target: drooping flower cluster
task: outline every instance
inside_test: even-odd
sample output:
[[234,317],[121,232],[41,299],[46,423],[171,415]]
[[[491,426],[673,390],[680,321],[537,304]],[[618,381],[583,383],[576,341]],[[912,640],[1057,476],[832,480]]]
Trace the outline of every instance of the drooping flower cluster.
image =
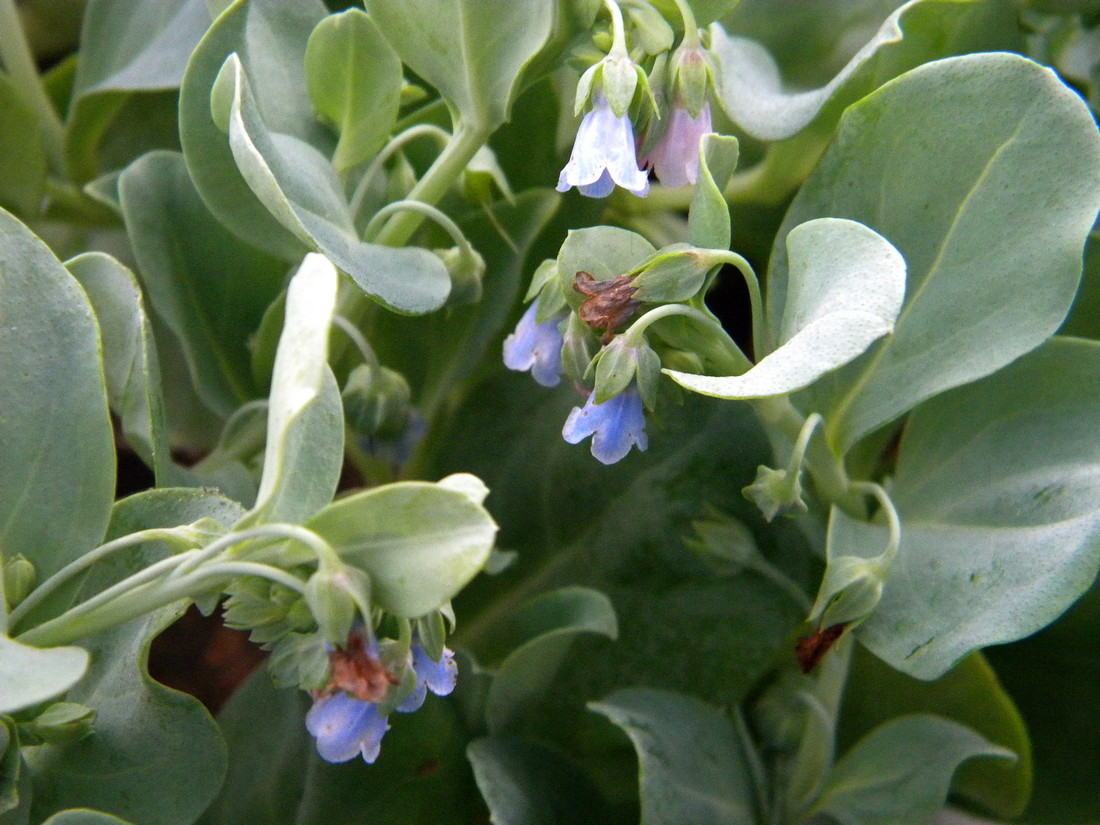
[[[360,754],[366,763],[373,763],[379,756],[382,738],[390,726],[381,704],[390,686],[398,680],[384,668],[378,643],[374,639],[362,643],[362,635],[353,635],[346,650],[332,652],[333,678],[329,688],[314,695],[314,704],[306,716],[306,728],[314,738],[319,755],[326,761],[335,763],[348,761]],[[394,710],[405,713],[414,712],[422,706],[429,690],[439,696],[448,695],[454,690],[457,678],[457,666],[451,650],[444,647],[440,661],[433,660],[418,641],[413,641],[406,666],[412,669],[417,681],[413,690]]]

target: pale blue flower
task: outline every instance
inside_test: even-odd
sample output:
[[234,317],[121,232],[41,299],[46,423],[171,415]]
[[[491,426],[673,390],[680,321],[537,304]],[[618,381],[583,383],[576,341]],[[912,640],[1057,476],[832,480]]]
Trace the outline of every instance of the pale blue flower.
[[561,434],[567,443],[576,444],[589,436],[593,436],[591,448],[592,455],[604,464],[613,464],[625,457],[633,446],[644,452],[648,445],[642,401],[633,383],[627,390],[601,404],[594,403],[594,394],[590,395],[583,408],[574,407],[566,421]]
[[415,690],[396,709],[401,712],[412,712],[418,710],[424,703],[428,690],[439,696],[449,695],[455,689],[457,678],[457,666],[453,652],[445,647],[439,662],[434,661],[419,643],[414,643],[411,650],[413,668],[417,678]]
[[648,174],[638,167],[633,129],[628,115],[617,117],[612,111],[605,95],[599,91],[593,97],[593,108],[584,116],[578,130],[570,159],[560,174],[557,190],[564,192],[575,185],[583,196],[605,197],[611,193],[616,184],[639,196],[645,196],[649,190]]
[[678,101],[671,109],[666,127],[657,144],[643,160],[643,165],[653,169],[660,182],[667,187],[678,187],[697,182],[699,166],[699,140],[712,131],[712,125],[709,104],[705,102],[698,117],[693,118],[685,107]]
[[378,758],[382,738],[389,727],[386,717],[379,714],[377,703],[361,701],[341,691],[317,699],[305,718],[307,730],[315,737],[318,752],[323,759],[332,763],[345,762],[360,754],[366,763],[372,763]]
[[504,364],[511,369],[521,371],[530,371],[535,380],[541,385],[549,387],[559,385],[562,368],[561,354],[563,343],[563,337],[559,329],[561,317],[557,316],[542,323],[537,323],[538,299],[536,299],[518,322],[514,332],[505,339],[503,349]]

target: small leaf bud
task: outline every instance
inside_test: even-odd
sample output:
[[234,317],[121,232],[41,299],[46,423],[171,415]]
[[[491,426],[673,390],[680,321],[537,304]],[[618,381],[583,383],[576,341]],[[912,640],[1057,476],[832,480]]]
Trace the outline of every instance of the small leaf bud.
[[20,554],[5,562],[2,576],[3,584],[3,595],[9,607],[12,608],[21,603],[29,594],[35,585],[37,576],[34,565]]

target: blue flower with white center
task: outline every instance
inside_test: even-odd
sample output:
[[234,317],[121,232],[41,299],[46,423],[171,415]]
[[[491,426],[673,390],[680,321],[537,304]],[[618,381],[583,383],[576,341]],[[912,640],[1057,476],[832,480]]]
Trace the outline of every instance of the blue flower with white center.
[[414,643],[411,651],[413,668],[417,678],[415,690],[396,709],[401,712],[414,712],[423,705],[428,690],[438,696],[447,696],[455,689],[457,678],[457,664],[454,660],[454,652],[444,647],[440,661],[434,661],[419,643]]
[[317,699],[305,718],[307,730],[315,737],[318,753],[325,760],[332,763],[347,762],[359,754],[369,765],[378,758],[382,738],[389,727],[386,717],[379,714],[377,704],[354,698],[341,691]]
[[558,386],[562,370],[561,354],[563,343],[563,337],[559,329],[560,315],[542,323],[537,323],[538,299],[536,298],[517,324],[514,332],[505,339],[503,349],[504,363],[508,368],[519,371],[530,371],[537,382],[546,387]]
[[629,388],[600,405],[594,402],[595,394],[590,395],[583,408],[574,407],[566,421],[561,434],[567,443],[575,444],[592,435],[591,454],[604,464],[613,464],[625,457],[633,446],[644,452],[648,446],[642,400],[633,383]]
[[610,195],[616,185],[643,197],[649,192],[648,174],[638,167],[633,130],[628,114],[618,117],[612,111],[605,95],[601,91],[592,96],[593,107],[584,117],[579,127],[570,159],[560,174],[557,190],[564,192],[575,185],[582,195],[600,198]]

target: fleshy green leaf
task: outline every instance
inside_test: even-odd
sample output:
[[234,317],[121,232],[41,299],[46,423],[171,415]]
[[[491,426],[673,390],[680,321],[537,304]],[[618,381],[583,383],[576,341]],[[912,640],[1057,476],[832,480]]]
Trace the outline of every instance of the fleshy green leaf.
[[670,376],[689,390],[724,398],[748,398],[781,395],[806,387],[825,374],[854,360],[878,339],[891,332],[905,293],[905,262],[888,240],[857,222],[822,217],[793,228],[786,237],[790,272],[786,299],[778,330],[778,347],[741,376],[715,377],[665,370]]
[[[360,241],[340,182],[327,158],[309,143],[292,135],[270,132],[252,95],[240,58],[230,54],[215,85],[215,119],[225,115],[230,144],[237,166],[250,188],[275,218],[305,244],[325,254],[370,296],[398,312],[421,314],[441,307],[451,289],[446,267],[436,254],[419,247],[392,247]],[[220,112],[223,104],[218,102],[222,92],[230,96],[226,112]]]
[[462,120],[475,128],[490,130],[508,119],[512,102],[518,91],[518,81],[525,66],[537,55],[549,38],[554,15],[553,5],[542,0],[511,0],[505,3],[487,3],[482,0],[407,0],[397,3],[386,0],[367,0],[367,10],[406,65],[420,77],[437,88]]
[[[1013,54],[982,54],[939,61],[899,77],[848,110],[841,123],[837,139],[792,205],[777,238],[808,219],[824,215],[858,220],[890,239],[908,263],[907,297],[892,335],[815,387],[803,403],[825,415],[829,440],[836,451],[846,451],[857,439],[938,392],[986,375],[1035,347],[1059,327],[1071,303],[1080,276],[1082,249],[1100,203],[1100,142],[1091,114],[1077,95],[1063,85],[1053,73]],[[785,311],[788,265],[783,243],[776,242],[769,279],[771,318]]]
[[47,173],[47,162],[37,115],[33,109],[24,99],[11,79],[0,71],[0,123],[5,124],[0,136],[0,207],[8,208],[27,216],[36,215],[41,208]]
[[268,421],[264,468],[256,504],[244,523],[271,521],[302,522],[333,499],[343,462],[343,411],[338,387],[327,363],[328,337],[336,302],[338,272],[323,255],[309,253],[288,286],[286,314],[275,362],[268,411]]
[[140,288],[132,272],[109,255],[89,251],[65,263],[71,274],[81,283],[95,311],[102,334],[106,382],[112,410],[118,415],[125,439],[155,473],[160,486],[174,486],[185,481],[186,474],[172,462],[164,414],[156,347]]
[[628,734],[637,752],[639,763],[642,825],[727,825],[731,822],[756,822],[752,781],[747,760],[732,722],[714,708],[695,699],[665,691],[639,688],[618,691],[599,702],[589,703],[590,708],[608,718]]
[[336,171],[341,172],[372,157],[382,146],[390,134],[396,121],[403,78],[401,62],[372,21],[363,11],[354,8],[323,19],[310,36],[305,55],[306,82],[313,105],[320,116],[332,124],[340,135],[332,161]]
[[607,821],[601,815],[598,795],[585,775],[559,752],[532,742],[506,737],[485,737],[470,743],[466,751],[480,791],[489,808],[491,821],[496,825],[557,825],[561,823],[592,825]]
[[1005,818],[1014,818],[1022,813],[1030,795],[1032,780],[1032,760],[1027,728],[1009,693],[1003,687],[982,653],[971,653],[942,677],[932,682],[922,682],[893,669],[857,645],[847,683],[839,727],[840,746],[844,749],[878,726],[897,716],[914,713],[933,713],[967,726],[990,741],[1016,753],[1019,758],[1011,764],[1006,760],[982,760],[961,765],[952,782],[952,792]]
[[516,635],[514,648],[501,664],[491,684],[486,705],[486,719],[490,732],[499,733],[513,725],[522,715],[528,704],[539,697],[553,679],[574,641],[580,634],[599,634],[614,639],[618,633],[617,619],[610,601],[600,592],[588,588],[570,587],[545,594],[524,604],[510,622]]
[[[152,115],[148,95],[136,100],[142,116],[126,116],[125,109],[135,93],[174,90],[179,87],[188,59],[209,25],[210,19],[202,0],[160,0],[155,3],[124,4],[108,0],[91,0],[88,5],[81,34],[81,45],[65,138],[66,161],[71,175],[79,182],[86,181],[105,171],[97,155],[106,134],[115,124],[122,133],[120,139],[133,141],[136,132],[154,130],[160,126]],[[177,127],[173,116],[162,133],[172,139]],[[173,94],[169,104],[174,116],[175,102]]]
[[57,813],[44,822],[43,825],[130,825],[123,820],[111,815],[86,809],[72,809]]
[[[216,794],[225,771],[225,750],[213,721],[199,701],[155,682],[147,672],[149,647],[156,635],[183,612],[183,602],[86,639],[93,662],[85,678],[69,692],[67,699],[93,708],[97,713],[93,735],[67,746],[45,745],[24,751],[34,782],[33,814],[36,822],[57,811],[75,807],[91,807],[145,825],[177,825],[193,821]],[[209,517],[226,526],[239,519],[241,507],[215,494],[194,489],[151,490],[122,500],[114,506],[108,540],[143,529],[176,526]],[[163,545],[144,545],[140,550],[113,555],[96,566],[80,584],[86,597],[168,555]]]
[[22,554],[34,564],[40,581],[74,558],[97,546],[106,526],[115,487],[114,445],[100,354],[99,333],[91,307],[79,285],[41,241],[9,214],[0,210],[0,300],[4,321],[0,326],[0,482],[0,544],[6,557]]
[[260,393],[252,378],[247,339],[259,325],[265,309],[281,290],[286,266],[250,248],[228,233],[206,209],[194,189],[180,154],[154,151],[127,168],[119,179],[120,201],[139,272],[152,307],[179,341],[196,392],[211,411],[223,418]]
[[299,139],[328,157],[334,144],[331,134],[316,120],[306,88],[304,62],[309,35],[328,12],[320,0],[238,0],[216,20],[190,57],[180,91],[180,139],[194,185],[211,212],[233,233],[268,252],[289,261],[298,261],[307,248],[275,218],[253,193],[239,171],[224,132],[211,117],[211,91],[227,56],[236,52],[244,71],[250,76],[256,108],[271,132]]
[[4,636],[0,636],[0,713],[7,714],[33,706],[62,694],[79,681],[88,668],[89,658],[88,652],[78,647],[61,647],[42,649],[27,646]]
[[1013,758],[1012,752],[990,743],[970,729],[951,721],[932,715],[912,715],[888,722],[867,735],[838,761],[815,808],[835,818],[843,825],[910,825],[931,820],[944,802],[954,773],[962,761],[981,756]]
[[374,604],[398,616],[416,618],[441,607],[463,588],[483,567],[490,553],[497,527],[485,509],[461,492],[425,482],[401,482],[367,490],[335,501],[307,522],[306,526],[328,541],[346,561],[364,570],[371,577]]
[[[1100,568],[1099,447],[1094,436],[1100,423],[1100,343],[1057,338],[993,376],[925,403],[914,412],[901,447],[891,493],[902,522],[901,546],[877,609],[857,631],[865,645],[893,666],[922,679],[937,678],[970,650],[1027,636],[1051,622],[1089,588]],[[830,529],[830,545],[863,557],[879,553],[886,544],[886,528],[853,520],[834,511]]]

